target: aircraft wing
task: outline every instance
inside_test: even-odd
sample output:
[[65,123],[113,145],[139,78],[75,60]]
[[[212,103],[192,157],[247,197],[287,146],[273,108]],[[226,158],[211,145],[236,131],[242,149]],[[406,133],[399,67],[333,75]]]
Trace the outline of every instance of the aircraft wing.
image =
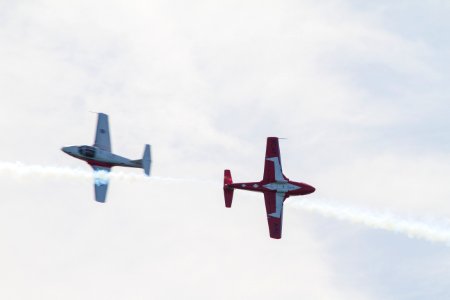
[[95,141],[94,146],[106,151],[111,152],[111,144],[110,139],[109,126],[108,115],[107,115],[103,113],[98,113],[98,119],[96,133]]
[[275,192],[264,192],[265,204],[270,235],[270,237],[276,239],[280,239],[282,234],[282,227],[283,207],[283,203],[286,198],[285,193]]
[[265,160],[264,173],[263,181],[273,182],[277,181],[280,182],[284,182],[288,179],[283,175],[281,161],[280,151],[279,146],[279,142],[277,137],[268,137],[267,140]]
[[111,169],[112,168],[97,166],[93,165],[92,167],[94,170],[94,180],[95,196],[95,200],[98,202],[104,203],[106,201],[106,197],[109,180],[107,176]]

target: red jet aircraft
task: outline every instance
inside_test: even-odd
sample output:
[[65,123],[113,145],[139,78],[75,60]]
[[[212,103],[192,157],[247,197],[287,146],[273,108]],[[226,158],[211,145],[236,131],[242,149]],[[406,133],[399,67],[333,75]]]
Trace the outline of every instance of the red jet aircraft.
[[282,223],[283,203],[289,196],[306,195],[314,192],[315,188],[307,184],[298,182],[291,181],[283,174],[282,170],[279,146],[279,142],[277,137],[268,137],[267,142],[265,159],[264,176],[262,181],[257,182],[233,183],[230,170],[224,170],[224,188],[225,206],[230,208],[232,204],[234,189],[239,189],[264,193],[265,203],[269,228],[270,237],[276,239],[280,239],[282,231]]

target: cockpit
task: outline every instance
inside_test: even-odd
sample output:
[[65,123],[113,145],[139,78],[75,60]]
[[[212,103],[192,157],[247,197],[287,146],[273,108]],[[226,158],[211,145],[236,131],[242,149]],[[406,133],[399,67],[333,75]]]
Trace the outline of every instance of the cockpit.
[[91,158],[94,158],[96,154],[96,148],[91,146],[82,146],[78,148],[78,151],[80,155]]

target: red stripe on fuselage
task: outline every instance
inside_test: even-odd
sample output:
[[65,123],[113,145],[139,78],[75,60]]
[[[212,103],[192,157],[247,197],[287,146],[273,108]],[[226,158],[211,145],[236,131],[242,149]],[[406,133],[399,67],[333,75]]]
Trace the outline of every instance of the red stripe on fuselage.
[[102,162],[94,160],[85,160],[89,165],[94,166],[98,166],[103,167],[110,168],[116,165],[114,165],[114,164]]
[[[273,192],[274,191],[263,186],[271,183],[262,181],[260,182],[256,182],[236,183],[225,185],[228,187],[238,189],[251,191],[258,192],[268,192],[272,191]],[[299,195],[306,195],[314,192],[315,188],[307,184],[298,182],[290,181],[288,181],[288,183],[299,187],[299,188],[300,189],[287,192],[286,191],[286,195],[292,196]]]

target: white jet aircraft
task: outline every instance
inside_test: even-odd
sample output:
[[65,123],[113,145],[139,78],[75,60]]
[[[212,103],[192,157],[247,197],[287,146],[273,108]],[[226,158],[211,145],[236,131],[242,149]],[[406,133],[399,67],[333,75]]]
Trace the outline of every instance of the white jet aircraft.
[[150,176],[151,157],[150,150],[150,145],[146,144],[144,151],[143,158],[138,160],[131,160],[121,156],[111,153],[111,146],[109,128],[108,115],[102,113],[98,113],[98,118],[95,142],[93,146],[89,146],[85,145],[81,146],[75,146],[63,147],[61,150],[71,156],[85,161],[94,169],[95,175],[95,201],[103,203],[106,201],[106,196],[108,184],[108,180],[107,176],[101,176],[103,171],[107,175],[113,166],[117,166],[137,168],[142,168],[147,176]]

